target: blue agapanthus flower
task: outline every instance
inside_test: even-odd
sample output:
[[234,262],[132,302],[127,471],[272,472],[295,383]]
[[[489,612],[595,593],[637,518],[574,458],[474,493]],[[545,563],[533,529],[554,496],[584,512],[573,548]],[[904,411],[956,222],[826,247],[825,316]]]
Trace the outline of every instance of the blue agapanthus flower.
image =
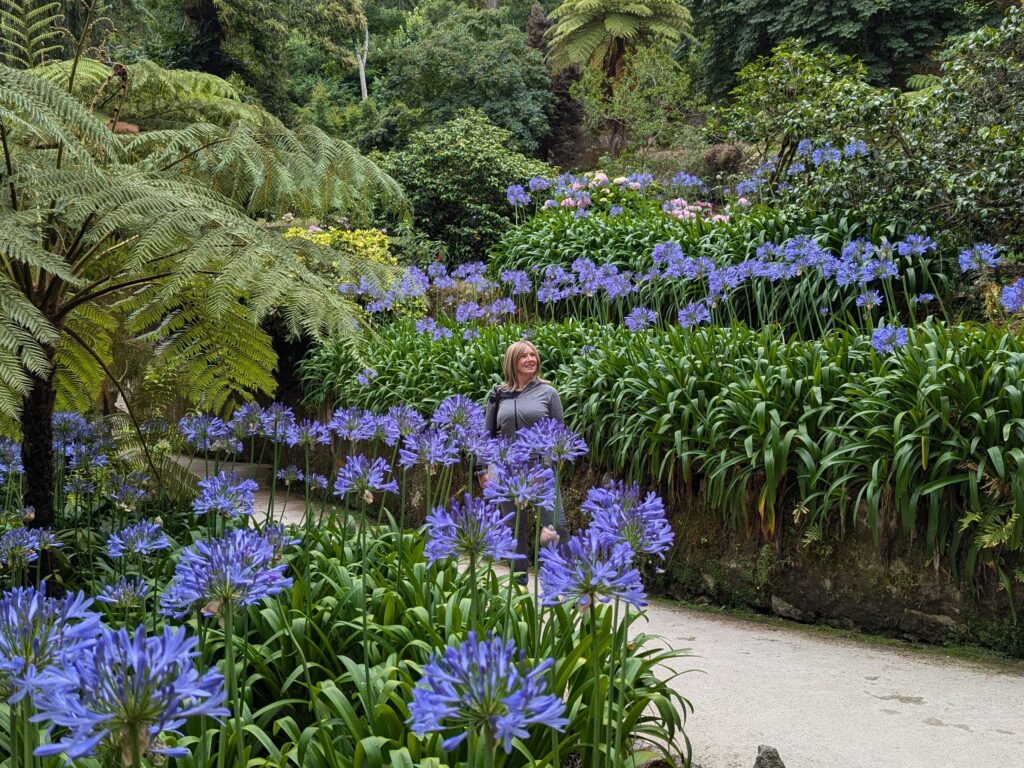
[[866,142],[856,139],[848,142],[843,149],[843,154],[846,158],[850,158],[867,155],[869,151]]
[[112,558],[131,557],[143,557],[149,555],[158,550],[168,549],[170,544],[160,525],[151,521],[143,520],[110,535],[107,544],[108,555]]
[[234,412],[231,419],[228,423],[229,431],[237,438],[250,438],[261,435],[263,431],[263,423],[264,411],[257,403],[247,403],[238,407]]
[[150,589],[140,577],[131,577],[123,576],[120,580],[112,584],[107,585],[101,589],[96,598],[98,602],[104,603],[120,610],[139,609],[145,606],[146,598]]
[[309,448],[319,445],[329,445],[331,441],[331,433],[327,426],[313,420],[304,420],[291,426],[288,430],[286,436],[286,444],[290,447],[298,446],[304,448]]
[[519,507],[532,506],[539,509],[554,510],[556,505],[556,490],[554,474],[551,468],[530,464],[521,464],[516,466],[510,465],[504,466],[498,465],[494,474],[489,476],[487,484],[484,489],[484,497],[493,504],[512,503]]
[[292,464],[278,470],[275,477],[282,482],[287,488],[296,483],[303,482],[305,478],[304,472],[297,466]]
[[520,559],[525,556],[516,553],[516,542],[509,521],[515,513],[504,514],[496,507],[466,493],[462,502],[453,501],[450,507],[435,507],[425,520],[428,539],[424,553],[428,565],[453,557],[474,557],[479,560]]
[[199,655],[196,638],[189,636],[184,628],[164,627],[162,634],[147,638],[144,626],[139,626],[132,636],[124,629],[115,630],[105,627],[94,645],[73,657],[33,698],[38,713],[32,720],[47,723],[47,731],[59,740],[37,747],[35,754],[41,756],[64,754],[73,759],[104,753],[130,764],[132,759],[131,744],[136,738],[142,755],[189,756],[188,750],[182,747],[169,748],[159,738],[163,732],[176,732],[190,717],[205,716],[218,717],[230,714],[222,705],[226,697],[222,675],[212,668],[201,674],[195,665]]
[[506,193],[507,201],[514,207],[518,207],[526,205],[531,202],[531,198],[522,185],[517,184],[513,184],[508,186]]
[[891,261],[880,259],[870,259],[861,265],[858,276],[860,282],[865,283],[871,282],[875,280],[883,280],[898,277],[899,271],[897,265]]
[[883,304],[883,297],[878,291],[874,290],[870,291],[867,291],[858,296],[855,302],[856,306],[865,308],[870,310]]
[[280,557],[270,542],[258,532],[248,529],[233,529],[222,538],[197,542],[183,551],[171,582],[161,598],[161,607],[165,615],[181,618],[193,610],[200,609],[207,615],[216,615],[221,613],[226,603],[245,606],[254,604],[291,586],[293,580],[285,575],[286,565],[271,566]]
[[561,421],[550,418],[538,420],[532,427],[521,429],[516,436],[517,441],[527,449],[531,455],[545,464],[560,465],[565,462],[571,462],[585,455],[588,450],[586,443],[579,435],[571,430]]
[[374,414],[367,411],[354,408],[340,408],[335,411],[331,420],[327,425],[339,438],[353,442],[365,440],[369,440],[372,436],[376,426]]
[[545,672],[555,663],[550,659],[545,659],[531,670],[527,667],[524,655],[517,651],[513,642],[491,637],[478,641],[475,632],[469,632],[465,641],[459,646],[446,648],[442,656],[433,655],[424,667],[420,683],[413,691],[408,722],[414,733],[421,736],[428,733],[453,733],[441,744],[445,750],[453,750],[472,733],[488,736],[510,753],[513,738],[527,739],[529,725],[544,725],[561,732],[569,722],[564,716],[565,706],[560,699],[546,692]]
[[399,451],[399,464],[406,468],[419,465],[426,467],[433,475],[439,466],[448,466],[458,463],[459,459],[458,446],[445,431],[431,428],[422,432],[407,434]]
[[647,327],[652,326],[657,320],[657,314],[654,310],[644,307],[634,307],[624,319],[624,325],[630,330],[635,332]]
[[667,520],[664,506],[661,498],[651,491],[641,499],[638,485],[613,481],[605,487],[590,489],[581,509],[592,518],[591,526],[596,532],[605,534],[612,540],[627,543],[636,554],[644,553],[657,555],[662,558],[672,543],[674,534]]
[[477,403],[464,395],[456,395],[447,398],[441,402],[435,410],[431,418],[431,422],[434,426],[449,432],[456,441],[461,442],[467,434],[484,431],[484,409]]
[[426,420],[414,407],[407,405],[392,406],[388,411],[387,415],[393,418],[398,425],[399,433],[403,437],[410,434],[417,433],[423,430],[426,425]]
[[385,459],[378,457],[372,460],[364,455],[360,454],[349,457],[344,466],[339,470],[334,487],[334,494],[342,497],[350,493],[358,493],[368,504],[372,503],[375,493],[391,492],[396,493],[400,490],[395,479],[388,480],[387,476],[391,474],[391,467]]
[[399,423],[395,416],[388,414],[375,415],[373,419],[373,431],[369,439],[372,441],[382,443],[390,447],[396,446],[401,438],[401,431]]
[[884,354],[888,354],[904,346],[908,343],[908,332],[905,327],[882,324],[872,332],[871,341],[871,346],[879,353]]
[[80,592],[58,599],[45,596],[45,583],[42,588],[16,588],[0,594],[0,692],[11,704],[20,701],[27,693],[35,693],[45,682],[49,673],[83,652],[94,642],[100,628],[100,615],[89,609],[93,601]]
[[930,251],[934,251],[937,247],[935,242],[931,237],[920,235],[912,234],[905,237],[903,241],[897,244],[897,251],[902,257],[921,256]]
[[500,273],[500,278],[502,282],[510,286],[511,292],[515,295],[529,293],[533,287],[533,282],[525,270],[505,270]]
[[262,420],[262,434],[274,443],[284,443],[287,439],[289,429],[295,424],[295,417],[292,409],[280,403],[273,403],[264,410]]
[[971,271],[997,267],[1002,262],[998,247],[990,244],[980,243],[964,250],[959,254],[958,261],[961,271],[965,273]]
[[220,418],[205,414],[196,414],[183,417],[179,422],[179,430],[189,445],[198,451],[227,450],[236,446],[227,424]]
[[634,565],[634,552],[630,545],[594,528],[588,528],[570,539],[565,548],[547,547],[541,550],[539,576],[546,604],[572,604],[582,611],[591,608],[596,601],[607,602],[613,599],[620,599],[640,609],[647,603],[640,574]]
[[1024,307],[1024,279],[1019,279],[1011,284],[1003,287],[1001,294],[1001,302],[1005,310],[1009,313],[1013,314],[1021,311]]
[[678,321],[682,327],[688,329],[698,325],[709,323],[711,319],[710,312],[705,302],[699,302],[695,301],[689,303],[678,311]]
[[40,552],[45,550],[58,548],[63,546],[51,529],[32,529],[20,527],[11,529],[0,535],[0,565],[8,569],[22,568],[32,562],[36,561]]
[[912,302],[916,304],[920,304],[929,303],[935,300],[935,295],[931,293],[920,293],[912,297]]
[[218,475],[201,480],[198,485],[201,490],[199,497],[193,501],[193,510],[196,516],[212,513],[231,519],[254,514],[254,495],[259,486],[254,480],[248,479],[242,480],[235,473],[222,471]]
[[[282,559],[284,551],[292,546],[299,544],[301,539],[291,535],[283,524],[275,523],[271,523],[264,527],[262,533],[262,537],[267,544],[271,549],[271,561],[276,562]],[[326,487],[326,478],[324,478],[324,487]]]

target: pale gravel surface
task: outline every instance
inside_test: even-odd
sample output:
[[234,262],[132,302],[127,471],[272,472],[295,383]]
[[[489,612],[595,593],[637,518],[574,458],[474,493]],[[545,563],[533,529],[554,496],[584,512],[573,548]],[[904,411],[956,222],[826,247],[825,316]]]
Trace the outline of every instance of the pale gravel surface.
[[[677,689],[695,705],[685,728],[693,747],[694,764],[702,768],[752,768],[759,743],[776,747],[787,768],[1024,768],[1024,665],[973,662],[907,647],[882,645],[866,640],[840,638],[779,620],[745,619],[655,601],[648,610],[648,623],[637,622],[637,630],[663,637],[672,648],[689,648],[694,656],[675,661],[675,670],[694,670],[676,678]],[[302,500],[292,500],[287,509],[288,522],[301,522]],[[257,496],[256,510],[267,508],[267,498]]]

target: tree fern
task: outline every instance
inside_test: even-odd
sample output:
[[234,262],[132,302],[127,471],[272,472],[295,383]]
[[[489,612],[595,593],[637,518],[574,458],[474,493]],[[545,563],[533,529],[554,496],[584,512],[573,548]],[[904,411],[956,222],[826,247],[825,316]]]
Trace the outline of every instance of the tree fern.
[[[381,199],[402,207],[403,195],[394,181],[351,147],[311,128],[291,131],[273,117],[241,102],[228,84],[206,75],[166,72],[149,63],[118,71],[116,89],[97,63],[80,60],[70,94],[68,64],[54,63],[23,71],[0,65],[0,417],[22,417],[28,481],[25,500],[36,507],[36,523],[46,525],[52,513],[50,415],[56,405],[85,409],[112,380],[129,399],[134,386],[124,379],[118,348],[151,355],[140,376],[172,381],[196,403],[215,410],[273,389],[276,357],[260,323],[275,314],[293,334],[352,333],[357,308],[298,257],[317,245],[301,240],[288,240],[258,225],[249,215],[293,210],[317,214],[333,211],[355,214]],[[348,267],[354,275],[384,269],[351,258]],[[117,133],[124,120],[137,120],[138,134]]]
[[17,68],[24,69],[36,66],[59,54],[63,47],[63,16],[60,2],[40,0],[0,0],[0,63]]

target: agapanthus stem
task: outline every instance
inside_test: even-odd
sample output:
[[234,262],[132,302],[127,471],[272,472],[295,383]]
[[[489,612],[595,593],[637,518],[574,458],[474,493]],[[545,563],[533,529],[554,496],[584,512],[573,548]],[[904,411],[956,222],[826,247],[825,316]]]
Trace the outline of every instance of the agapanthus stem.
[[361,571],[361,587],[364,604],[362,615],[362,644],[363,648],[365,697],[364,704],[366,710],[370,731],[374,733],[375,723],[375,708],[372,701],[371,690],[369,648],[368,614],[372,607],[372,599],[367,593],[367,581],[366,577],[368,564],[366,541],[367,520],[365,499],[360,501],[359,538],[362,564]]
[[[608,672],[609,681],[608,692],[607,722],[608,734],[605,743],[609,745],[621,743],[620,733],[621,725],[615,722],[613,717],[614,713],[615,693],[617,689],[614,684],[617,658],[621,665],[624,656],[619,657],[619,639],[617,633],[620,605],[620,601],[617,597],[614,602],[612,628],[612,641],[610,649]],[[621,754],[617,749],[613,754],[613,766],[621,759]]]
[[478,614],[479,610],[477,582],[477,567],[476,554],[475,550],[470,550],[470,596],[471,600],[470,629],[474,631],[479,631],[479,625]]
[[[617,726],[615,746],[615,752],[617,759],[621,759],[623,746],[625,716],[626,694],[628,682],[626,676],[626,665],[628,645],[628,635],[630,608],[629,603],[625,603],[622,630],[620,657],[621,674],[617,693],[618,702],[616,722]],[[614,694],[609,697],[614,698]]]
[[600,694],[601,669],[599,655],[597,607],[592,596],[591,602],[587,609],[589,614],[589,625],[591,637],[591,649],[590,656],[593,685],[591,693],[590,711],[591,723],[591,760],[585,764],[590,768],[600,768],[602,758],[599,748],[603,709]]
[[[232,709],[232,722],[237,751],[237,766],[245,766],[242,738],[242,721],[241,717],[242,705],[238,694],[237,673],[235,662],[234,635],[234,614],[232,601],[228,600],[223,603],[225,654],[225,675],[228,687],[228,694]],[[223,744],[219,751],[219,758],[225,757],[227,750]]]

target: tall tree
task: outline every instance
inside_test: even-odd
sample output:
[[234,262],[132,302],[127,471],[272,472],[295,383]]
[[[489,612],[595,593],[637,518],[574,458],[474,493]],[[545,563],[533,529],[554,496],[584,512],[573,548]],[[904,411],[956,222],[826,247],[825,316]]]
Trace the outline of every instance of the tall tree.
[[[25,504],[35,507],[35,525],[53,523],[52,415],[58,404],[83,406],[95,400],[110,369],[115,334],[146,339],[181,375],[193,400],[214,409],[273,385],[274,354],[259,322],[273,313],[294,333],[318,334],[351,327],[355,307],[303,263],[317,246],[271,233],[250,217],[288,210],[310,213],[368,207],[370,194],[401,205],[398,184],[350,147],[308,127],[291,132],[266,112],[242,103],[227,82],[200,73],[167,71],[147,62],[130,67],[85,59],[80,44],[77,58],[25,71],[0,65],[0,415],[20,422],[26,478]],[[350,263],[353,275],[371,268],[368,264]]]
[[613,79],[622,73],[626,55],[643,45],[678,44],[684,35],[690,32],[692,19],[689,10],[678,0],[567,0],[551,12],[550,18],[555,22],[548,32],[550,61],[556,72],[574,65],[599,69]]

